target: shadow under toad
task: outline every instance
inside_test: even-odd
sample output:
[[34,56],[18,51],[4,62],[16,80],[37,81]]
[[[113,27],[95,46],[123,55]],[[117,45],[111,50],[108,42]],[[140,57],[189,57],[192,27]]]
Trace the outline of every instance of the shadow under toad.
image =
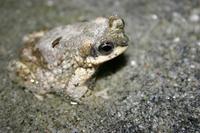
[[97,73],[96,74],[96,78],[97,80],[113,74],[121,69],[127,64],[128,60],[128,55],[123,54],[109,61],[102,64],[99,68]]

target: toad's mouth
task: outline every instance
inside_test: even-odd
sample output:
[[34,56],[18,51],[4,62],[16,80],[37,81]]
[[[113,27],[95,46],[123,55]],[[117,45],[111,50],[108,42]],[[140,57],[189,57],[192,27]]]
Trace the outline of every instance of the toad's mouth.
[[94,66],[100,65],[100,64],[112,59],[118,56],[126,51],[128,47],[128,45],[120,45],[122,46],[117,46],[113,51],[111,54],[107,55],[100,55],[96,57],[87,57],[86,61],[88,63],[86,64],[96,65]]

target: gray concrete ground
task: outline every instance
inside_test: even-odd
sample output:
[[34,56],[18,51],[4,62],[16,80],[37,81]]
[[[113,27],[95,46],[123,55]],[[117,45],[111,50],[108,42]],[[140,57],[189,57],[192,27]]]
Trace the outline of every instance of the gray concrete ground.
[[[1,0],[0,3],[0,91],[0,132],[5,133],[25,133],[30,132],[63,133],[67,132],[75,133],[79,132],[106,133],[158,132],[179,132],[184,133],[193,132],[200,133],[200,0],[194,0],[114,0],[49,0]],[[98,16],[108,16],[116,14],[123,17],[127,25],[126,30],[130,38],[129,49],[125,54],[107,63],[100,68],[96,85],[93,91],[107,90],[108,95],[107,99],[99,97],[95,98],[91,96],[85,99],[84,103],[75,105],[70,99],[61,97],[46,98],[44,101],[39,101],[30,93],[26,92],[8,79],[6,68],[9,60],[16,58],[22,45],[21,41],[22,37],[28,33],[45,28],[49,28],[94,18]]]

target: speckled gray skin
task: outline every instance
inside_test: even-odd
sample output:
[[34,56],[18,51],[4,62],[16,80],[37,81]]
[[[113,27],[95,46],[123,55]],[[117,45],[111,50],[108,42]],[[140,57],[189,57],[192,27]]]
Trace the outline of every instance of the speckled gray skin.
[[37,95],[38,94],[40,95],[54,92],[65,93],[73,98],[78,99],[84,95],[87,91],[90,84],[91,87],[92,83],[90,81],[92,77],[96,71],[99,65],[106,61],[110,60],[123,53],[127,48],[128,44],[128,39],[124,32],[124,23],[122,19],[116,16],[112,16],[108,18],[100,17],[94,20],[88,22],[84,22],[71,25],[57,27],[49,31],[42,31],[33,33],[24,37],[25,45],[21,52],[20,58],[19,62],[18,59],[11,63],[11,67],[20,79],[19,80],[20,84],[24,86],[29,90]]

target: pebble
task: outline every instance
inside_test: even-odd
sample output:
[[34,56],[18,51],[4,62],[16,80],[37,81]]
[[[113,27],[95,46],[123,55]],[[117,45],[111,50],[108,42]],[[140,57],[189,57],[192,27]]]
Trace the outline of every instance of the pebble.
[[136,66],[137,64],[135,60],[133,60],[130,62],[131,66]]
[[193,22],[198,22],[200,19],[199,15],[197,14],[192,14],[190,17],[190,21]]

